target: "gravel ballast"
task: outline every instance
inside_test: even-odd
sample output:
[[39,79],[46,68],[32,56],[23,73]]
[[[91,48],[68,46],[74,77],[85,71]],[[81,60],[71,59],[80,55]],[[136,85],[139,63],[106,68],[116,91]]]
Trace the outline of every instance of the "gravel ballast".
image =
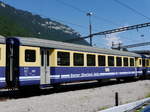
[[114,106],[114,100],[115,92],[119,92],[119,103],[122,104],[127,103],[138,100],[143,98],[150,93],[150,80],[141,80],[143,81],[138,81],[134,82],[117,84],[113,85],[109,85],[105,86],[85,89],[72,91],[56,93],[46,95],[27,97],[29,98],[10,99],[3,101],[0,102],[0,112],[96,112],[102,109]]

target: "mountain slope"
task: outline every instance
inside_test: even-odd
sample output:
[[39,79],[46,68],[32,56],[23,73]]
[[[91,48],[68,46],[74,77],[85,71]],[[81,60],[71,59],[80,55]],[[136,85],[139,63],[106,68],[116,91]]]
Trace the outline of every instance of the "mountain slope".
[[[24,11],[16,9],[8,5],[7,5],[0,1],[0,35],[9,36],[19,36],[34,37],[46,39],[59,41],[63,41],[71,39],[80,36],[80,34],[76,32],[71,28],[68,26],[55,21],[47,18],[43,18],[38,15],[34,15],[31,13],[27,11]],[[89,45],[86,41],[82,40],[74,43],[80,44]]]

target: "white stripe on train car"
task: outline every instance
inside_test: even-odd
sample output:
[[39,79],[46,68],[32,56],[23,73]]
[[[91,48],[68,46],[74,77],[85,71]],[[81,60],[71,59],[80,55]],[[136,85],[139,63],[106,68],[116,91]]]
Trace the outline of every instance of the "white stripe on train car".
[[[107,76],[114,75],[112,76],[117,75],[122,75],[129,74],[142,73],[142,71],[133,71],[129,72],[116,72],[102,73],[86,73],[88,74],[81,73],[83,74],[78,74],[78,78],[80,77],[86,77],[101,76]],[[75,76],[75,73],[74,75],[72,74],[66,74],[64,75],[51,75],[50,78],[53,79],[68,78],[77,78],[77,77],[72,77],[71,75]],[[27,80],[25,81],[30,80],[40,80],[40,76],[22,76],[18,78],[22,81],[24,81]],[[4,77],[0,77],[0,82],[5,82],[5,78]],[[149,73],[150,73],[150,71],[146,71]]]
[[58,75],[51,75],[50,78],[53,79],[67,78],[76,78],[87,77],[100,76],[109,76],[122,75],[129,74],[142,73],[142,71],[132,71],[130,72],[116,72],[102,73],[86,73],[76,74],[72,74]]
[[0,82],[5,82],[5,77],[0,77]]
[[142,73],[142,71],[137,71],[137,73]]
[[18,78],[22,81],[35,80],[40,80],[40,76],[22,76]]

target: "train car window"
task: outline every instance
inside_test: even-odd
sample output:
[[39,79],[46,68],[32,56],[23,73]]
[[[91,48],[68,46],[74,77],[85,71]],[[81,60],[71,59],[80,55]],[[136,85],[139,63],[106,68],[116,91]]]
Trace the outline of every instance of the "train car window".
[[128,58],[123,58],[124,66],[128,66],[129,65],[128,60]]
[[134,66],[134,62],[135,64],[134,59],[134,58],[130,58],[130,66]]
[[108,56],[108,66],[114,66],[114,56]]
[[44,51],[42,49],[41,54],[41,66],[44,66],[44,57],[43,59],[44,55]]
[[122,66],[122,57],[117,57],[116,60],[116,66]]
[[150,60],[147,60],[147,66],[150,66]]
[[35,62],[36,60],[36,51],[34,50],[25,50],[25,62]]
[[148,65],[149,61],[147,59],[146,62],[146,66],[149,66],[149,63]]
[[139,59],[139,65],[142,65],[142,59]]
[[145,63],[146,65],[145,61],[147,60],[143,59],[142,60],[142,66],[145,67],[146,66]]
[[87,66],[95,66],[96,64],[95,59],[95,55],[87,54]]
[[74,66],[84,66],[84,54],[79,53],[75,53],[73,54],[74,60]]
[[47,49],[47,66],[49,66],[49,57],[50,53]]
[[57,52],[57,65],[64,66],[70,66],[70,53],[68,52]]
[[106,66],[106,57],[102,55],[99,55],[98,58],[98,66]]

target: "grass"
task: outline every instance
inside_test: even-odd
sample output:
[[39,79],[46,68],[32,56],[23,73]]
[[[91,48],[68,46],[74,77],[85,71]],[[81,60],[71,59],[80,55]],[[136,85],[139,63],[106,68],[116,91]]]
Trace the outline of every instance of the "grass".
[[145,98],[149,98],[150,97],[150,93],[148,93],[145,97]]
[[97,110],[99,111],[104,110],[110,108],[106,106],[104,107],[102,107]]

